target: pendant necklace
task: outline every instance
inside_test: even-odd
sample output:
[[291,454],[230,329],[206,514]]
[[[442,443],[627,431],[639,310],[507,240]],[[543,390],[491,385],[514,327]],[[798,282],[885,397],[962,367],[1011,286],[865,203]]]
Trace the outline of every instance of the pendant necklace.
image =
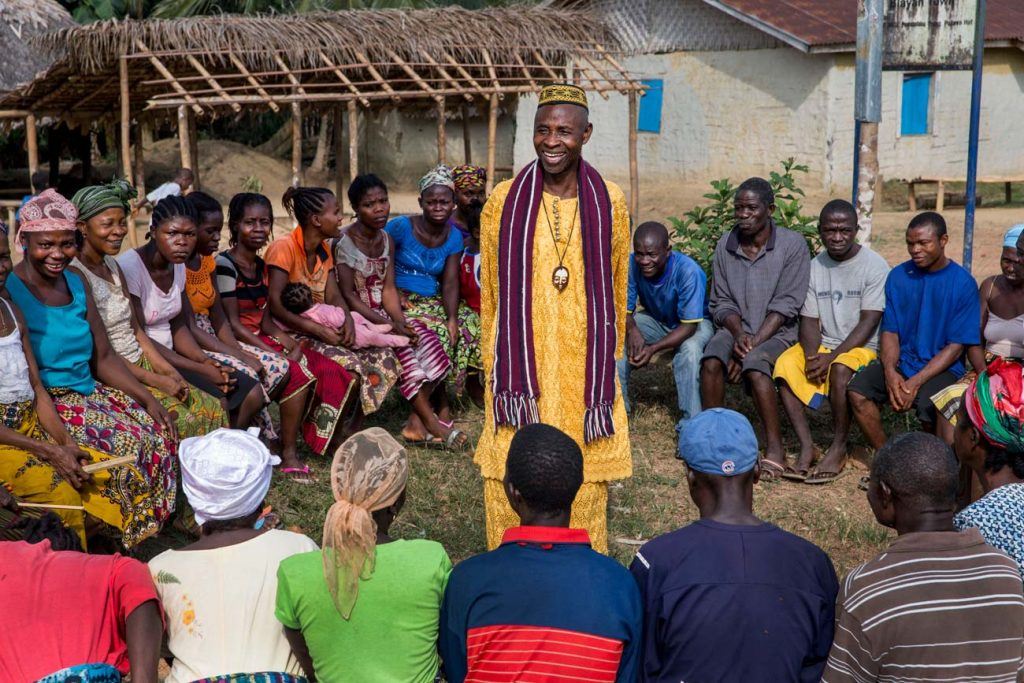
[[556,196],[554,204],[554,210],[557,223],[551,219],[546,203],[542,200],[550,231],[558,260],[558,265],[552,273],[552,284],[558,292],[562,292],[567,287],[569,279],[569,271],[563,264],[570,244],[575,225],[576,216],[578,212],[579,204],[578,198],[570,226],[565,248],[560,255],[558,249],[558,241],[561,225],[558,199]]

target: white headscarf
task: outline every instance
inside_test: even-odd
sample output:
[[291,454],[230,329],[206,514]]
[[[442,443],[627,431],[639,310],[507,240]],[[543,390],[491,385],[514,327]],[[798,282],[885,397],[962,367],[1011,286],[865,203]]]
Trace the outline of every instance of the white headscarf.
[[195,513],[196,524],[202,525],[208,521],[237,519],[252,513],[262,504],[269,489],[273,466],[280,463],[280,458],[271,454],[264,444],[254,435],[242,430],[220,428],[204,436],[187,438],[180,442],[179,457],[184,492]]

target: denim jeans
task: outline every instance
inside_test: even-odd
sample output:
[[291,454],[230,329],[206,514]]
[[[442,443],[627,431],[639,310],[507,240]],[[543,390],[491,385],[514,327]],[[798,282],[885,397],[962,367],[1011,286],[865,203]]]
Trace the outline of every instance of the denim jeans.
[[[706,319],[700,322],[694,334],[681,344],[674,354],[672,364],[679,409],[682,414],[682,420],[690,419],[701,411],[699,385],[700,365],[704,347],[713,335],[713,324]],[[648,344],[654,343],[669,334],[672,330],[644,312],[639,310],[633,316],[637,327]],[[623,357],[618,363],[618,373],[627,412],[631,409],[628,384],[632,367],[628,362],[628,345]]]

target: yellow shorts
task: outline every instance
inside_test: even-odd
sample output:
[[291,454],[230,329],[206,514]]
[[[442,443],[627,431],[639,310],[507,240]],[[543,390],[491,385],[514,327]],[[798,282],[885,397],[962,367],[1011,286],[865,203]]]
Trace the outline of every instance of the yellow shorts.
[[[808,380],[805,374],[805,357],[803,349],[800,344],[796,344],[781,354],[775,362],[773,377],[777,380],[783,380],[801,402],[815,410],[819,409],[829,395],[829,384],[828,379],[822,384],[815,384]],[[839,363],[856,372],[877,358],[876,352],[866,347],[858,347],[841,354],[833,360],[832,365]],[[818,353],[826,353],[831,350],[821,345]]]

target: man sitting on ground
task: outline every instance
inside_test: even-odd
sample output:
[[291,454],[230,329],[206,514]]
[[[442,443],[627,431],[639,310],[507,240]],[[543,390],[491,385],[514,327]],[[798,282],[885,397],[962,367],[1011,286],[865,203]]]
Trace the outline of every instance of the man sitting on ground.
[[624,355],[618,362],[618,372],[627,412],[631,410],[628,386],[631,369],[645,367],[656,353],[668,350],[673,351],[673,371],[681,417],[677,429],[700,412],[699,363],[705,345],[713,333],[713,326],[706,316],[706,274],[692,258],[671,249],[668,231],[662,223],[648,222],[638,226],[633,239],[633,254],[630,261],[627,299],[626,344]]
[[704,409],[724,406],[725,381],[737,382],[742,378],[751,392],[765,432],[765,455],[761,465],[763,479],[772,479],[784,472],[784,457],[776,391],[772,378],[777,357],[797,341],[797,318],[807,293],[810,258],[805,239],[797,233],[775,225],[772,216],[775,209],[773,192],[769,183],[761,178],[751,178],[739,185],[734,200],[736,226],[719,240],[714,253],[710,311],[717,331],[705,348],[701,369],[701,398]]
[[[775,376],[784,408],[800,441],[800,455],[795,467],[786,466],[785,478],[815,484],[830,483],[842,472],[847,456],[847,443],[851,421],[847,400],[847,386],[854,373],[877,358],[878,328],[885,306],[885,284],[889,269],[886,259],[856,243],[858,227],[856,209],[846,200],[832,200],[822,209],[819,219],[819,234],[825,250],[811,261],[810,282],[800,319],[799,342],[781,355],[775,365]],[[803,405],[817,411],[827,398],[830,403],[834,427],[832,444],[814,472],[810,472],[816,452]]]
[[959,467],[953,452],[939,438],[919,431],[895,436],[874,456],[867,497],[878,522],[898,532],[898,537],[883,553],[852,571],[844,581],[838,601],[835,640],[822,681],[826,683],[877,681],[1020,681],[1024,624],[1024,595],[1017,563],[985,542],[979,530],[971,528],[958,532],[954,525]]
[[881,418],[880,404],[887,401],[897,413],[914,409],[924,431],[934,432],[937,412],[930,398],[965,374],[962,358],[965,347],[980,344],[980,305],[976,283],[969,273],[944,254],[948,239],[946,223],[939,213],[925,212],[913,217],[906,230],[906,241],[911,260],[897,266],[889,273],[885,288],[885,309],[881,323],[880,360],[861,370],[849,383],[849,400],[856,420],[871,446],[877,450],[886,440]]
[[716,407],[705,411],[687,423],[680,434],[679,453],[686,462],[689,492],[700,513],[700,520],[649,542],[638,552],[630,568],[643,597],[645,626],[640,681],[734,681],[774,683],[780,681],[818,681],[832,642],[835,598],[839,587],[828,555],[812,544],[756,517],[752,511],[753,486],[759,477],[757,439],[747,418],[733,411]]
[[636,680],[641,631],[641,608],[637,587],[621,564],[592,550],[586,530],[569,528],[570,509],[583,481],[583,455],[575,440],[550,425],[534,424],[521,428],[510,441],[504,486],[510,504],[523,525],[507,530],[499,548],[464,561],[452,571],[442,605],[439,647],[449,683],[471,680],[579,680],[626,683]]

